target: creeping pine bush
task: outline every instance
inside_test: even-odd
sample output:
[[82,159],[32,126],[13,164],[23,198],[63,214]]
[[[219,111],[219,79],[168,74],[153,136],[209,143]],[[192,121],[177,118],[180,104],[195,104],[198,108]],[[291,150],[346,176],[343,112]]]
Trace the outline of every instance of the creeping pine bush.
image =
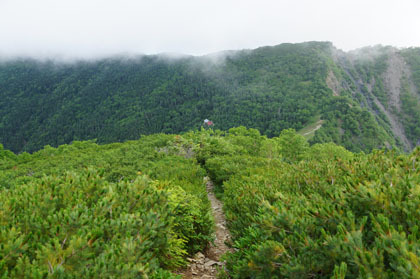
[[158,189],[153,181],[141,175],[132,182],[108,183],[99,172],[89,169],[79,174],[69,173],[62,176],[48,176],[11,190],[4,189],[0,196],[0,225],[0,272],[4,278],[144,278],[157,276],[162,273],[161,267],[179,266],[184,262],[183,256],[187,253],[185,245],[185,235],[179,235],[175,226],[176,217],[173,210],[175,206],[169,199],[170,193],[164,189]]
[[[228,155],[221,154],[207,160],[205,167],[222,183],[224,208],[232,237],[234,252],[227,254],[227,269],[232,278],[420,278],[420,148],[415,149],[411,154],[400,155],[389,151],[375,151],[370,154],[355,154],[333,144],[319,144],[308,147],[293,131],[288,130],[275,139],[262,139],[260,153],[251,152],[244,155],[244,150]],[[226,144],[241,144],[245,141],[235,141],[225,138]],[[303,153],[299,146],[305,147]]]
[[[196,162],[194,158],[189,158],[178,150],[179,141],[184,142],[179,136],[158,134],[144,137],[137,141],[100,145],[93,142],[75,142],[55,148],[48,146],[33,154],[24,153],[17,155],[0,148],[0,278],[176,278],[172,271],[187,264],[186,257],[204,249],[212,239],[213,221],[203,179],[205,172]],[[161,150],[175,150],[176,152],[161,152]]]
[[331,143],[309,146],[304,139],[293,130],[285,130],[277,137],[267,139],[255,130],[239,127],[226,132],[207,130],[187,133],[183,136],[165,135],[147,136],[138,141],[99,146],[92,142],[78,142],[57,148],[47,147],[36,153],[15,155],[0,148],[0,278],[178,278],[169,271],[186,265],[185,257],[204,249],[211,239],[213,223],[203,179],[208,174],[219,187],[229,228],[231,232],[233,251],[225,256],[229,278],[385,278],[420,278],[420,147],[408,155],[387,151],[355,154]]
[[225,183],[225,203],[226,213],[235,239],[234,246],[238,252],[231,254],[228,260],[228,267],[232,272],[233,278],[404,278],[420,278],[420,243],[419,239],[420,213],[420,165],[416,158],[420,154],[418,150],[411,155],[397,156],[378,152],[368,155],[360,155],[349,161],[334,160],[329,162],[305,161],[295,164],[273,167],[273,165],[254,169],[251,176],[235,176]]

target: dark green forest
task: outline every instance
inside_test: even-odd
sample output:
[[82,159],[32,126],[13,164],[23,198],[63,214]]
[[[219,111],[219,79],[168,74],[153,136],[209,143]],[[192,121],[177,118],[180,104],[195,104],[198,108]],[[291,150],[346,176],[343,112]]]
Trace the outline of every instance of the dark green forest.
[[[54,147],[80,140],[93,140],[98,143],[120,142],[155,133],[177,133],[200,128],[204,119],[211,119],[217,129],[225,130],[240,125],[257,129],[268,137],[278,136],[283,129],[292,128],[299,131],[316,124],[319,119],[322,127],[306,136],[310,143],[334,142],[351,150],[368,152],[375,148],[388,148],[409,151],[418,143],[420,136],[419,93],[412,90],[411,81],[419,88],[420,53],[418,49],[407,49],[395,54],[395,49],[387,47],[367,48],[357,55],[339,51],[327,42],[311,42],[299,44],[286,44],[249,50],[235,51],[199,57],[187,56],[180,58],[172,58],[161,56],[115,57],[90,61],[59,62],[52,60],[39,61],[27,58],[18,58],[0,62],[0,141],[6,148],[16,152],[34,152],[49,144]],[[402,89],[399,96],[400,104],[396,109],[390,104],[393,98],[387,87],[384,76],[390,65],[390,57],[395,55],[407,61],[412,76],[401,76]],[[404,132],[399,136],[397,127]]]

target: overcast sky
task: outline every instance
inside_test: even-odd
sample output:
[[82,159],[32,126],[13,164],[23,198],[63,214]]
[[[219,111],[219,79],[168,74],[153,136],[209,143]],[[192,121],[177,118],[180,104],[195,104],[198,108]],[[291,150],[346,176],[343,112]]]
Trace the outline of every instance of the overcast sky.
[[364,46],[380,44],[403,47],[410,46],[420,46],[420,0],[242,0],[238,1],[228,0],[96,0],[0,0],[0,56],[26,55],[39,56],[94,57],[123,53],[140,53],[151,54],[165,52],[172,52],[199,55],[229,49],[240,49],[291,42],[318,41],[332,41],[339,49],[350,50]]

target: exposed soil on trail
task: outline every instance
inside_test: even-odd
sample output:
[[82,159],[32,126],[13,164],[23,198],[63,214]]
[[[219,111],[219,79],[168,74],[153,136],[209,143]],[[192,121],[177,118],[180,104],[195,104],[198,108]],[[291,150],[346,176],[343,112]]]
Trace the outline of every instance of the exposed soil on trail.
[[229,242],[231,237],[226,225],[225,216],[222,209],[222,203],[214,196],[214,186],[212,181],[206,177],[205,179],[208,198],[210,200],[214,218],[215,220],[215,239],[214,244],[211,244],[209,248],[203,253],[198,253],[192,258],[188,258],[190,263],[188,267],[180,272],[178,273],[185,279],[196,279],[200,278],[205,279],[211,279],[216,278],[218,271],[224,267],[224,262],[220,262],[220,257],[227,252],[232,250],[224,243]]
[[303,133],[304,137],[306,135],[308,135],[316,131],[322,127],[322,119],[320,124],[316,124],[318,125],[313,129],[307,132]]

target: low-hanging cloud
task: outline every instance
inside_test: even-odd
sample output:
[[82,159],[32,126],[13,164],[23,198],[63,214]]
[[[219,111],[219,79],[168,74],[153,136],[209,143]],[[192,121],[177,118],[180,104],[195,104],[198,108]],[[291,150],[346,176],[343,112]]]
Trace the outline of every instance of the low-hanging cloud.
[[181,0],[177,1],[95,0],[0,0],[0,57],[22,56],[74,58],[96,58],[123,53],[136,54],[181,53],[201,55],[222,50],[252,48],[265,45],[273,45],[286,42],[318,41],[332,41],[337,47],[347,50],[369,45],[420,46],[420,38],[417,34],[420,26],[420,18],[416,15],[420,8],[420,2],[413,0],[404,0],[396,2],[390,0],[354,1],[270,0],[253,1],[249,0],[236,1],[228,0]]

